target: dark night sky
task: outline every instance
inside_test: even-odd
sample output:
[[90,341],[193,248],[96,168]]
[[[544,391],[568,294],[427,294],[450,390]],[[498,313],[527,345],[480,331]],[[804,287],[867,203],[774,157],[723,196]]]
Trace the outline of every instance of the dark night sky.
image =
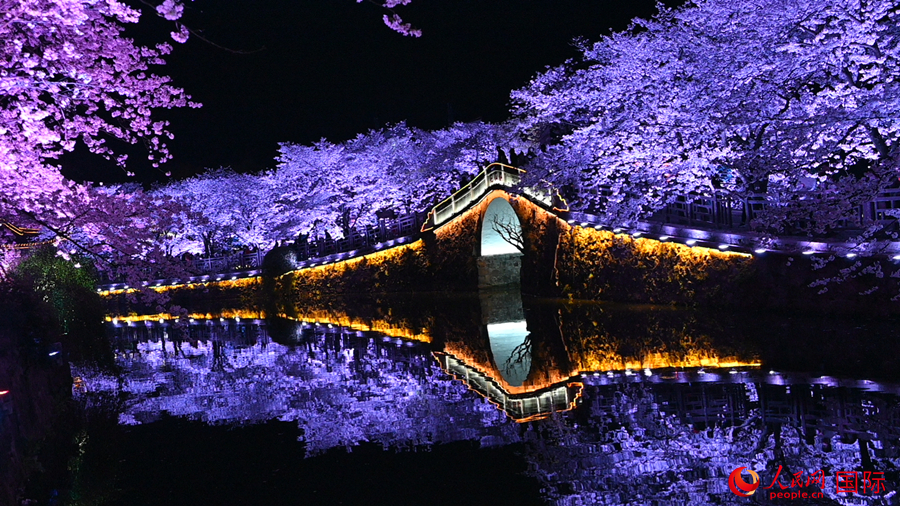
[[[501,121],[507,118],[509,90],[520,87],[546,66],[556,65],[578,54],[570,42],[579,35],[594,40],[606,32],[625,28],[631,18],[655,13],[653,0],[633,2],[602,0],[418,0],[396,11],[424,32],[423,38],[404,37],[388,29],[381,20],[383,11],[374,5],[348,0],[187,0],[184,21],[213,42],[237,50],[259,50],[246,55],[229,52],[193,37],[184,45],[178,44],[158,73],[167,74],[204,107],[161,112],[160,116],[170,120],[175,138],[169,145],[175,159],[159,170],[133,166],[142,181],[163,180],[162,172],[170,170],[176,178],[192,175],[207,167],[231,166],[240,171],[254,171],[274,167],[278,141],[309,143],[324,138],[339,142],[366,130],[405,120],[412,126],[429,129],[445,127],[451,117],[455,121]],[[64,173],[74,180],[126,181],[123,171],[95,156],[77,153],[63,159]],[[125,32],[145,45],[167,40],[171,25],[147,12],[141,23]],[[131,149],[133,161],[146,159],[145,152]]]

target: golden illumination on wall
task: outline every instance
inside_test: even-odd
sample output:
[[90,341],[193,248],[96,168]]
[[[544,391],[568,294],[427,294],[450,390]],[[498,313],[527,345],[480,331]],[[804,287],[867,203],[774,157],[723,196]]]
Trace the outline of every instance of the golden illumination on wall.
[[[188,313],[187,318],[199,320],[210,320],[223,318],[228,319],[260,320],[265,318],[266,314],[262,311],[239,309],[224,309],[214,313]],[[167,313],[156,313],[158,314],[140,315],[135,314],[125,315],[105,315],[105,321],[112,323],[125,322],[123,323],[152,322],[158,322],[161,320],[175,320],[180,318],[178,316]]]
[[583,299],[689,305],[716,303],[728,303],[721,297],[734,295],[731,291],[755,271],[756,259],[750,254],[675,243],[590,228],[572,227],[567,224],[560,239],[556,265],[557,281],[564,295]]
[[416,329],[409,327],[404,327],[379,319],[366,319],[352,317],[346,314],[327,310],[311,310],[305,312],[300,316],[289,316],[285,314],[279,314],[280,317],[294,321],[312,323],[328,324],[360,331],[371,331],[380,333],[386,336],[431,344],[432,338],[426,329]]
[[613,246],[622,246],[632,248],[637,252],[646,255],[666,257],[674,255],[685,264],[695,264],[699,262],[707,262],[711,260],[721,260],[732,261],[740,259],[752,259],[753,255],[748,253],[711,248],[700,246],[692,246],[675,242],[642,237],[633,237],[627,233],[617,233],[606,230],[598,230],[593,228],[575,227],[566,223],[567,232],[572,236],[574,244],[581,247],[588,247],[592,250],[597,251],[605,250]]
[[359,268],[362,263],[368,268],[380,269],[385,267],[389,264],[401,265],[403,255],[412,255],[417,256],[423,254],[424,244],[422,240],[418,240],[412,243],[393,247],[361,256],[326,264],[294,270],[281,275],[278,279],[286,279],[298,283],[304,282],[314,284],[327,283],[331,280],[336,280],[349,273]]
[[[260,285],[262,278],[258,276],[224,280],[215,280],[202,282],[177,283],[165,285],[153,285],[143,286],[156,292],[164,292],[176,290],[186,290],[205,289],[213,287],[220,289],[244,289],[254,286]],[[98,294],[103,297],[115,295],[135,293],[140,290],[136,288],[130,287],[126,288],[109,290],[98,290]]]
[[589,351],[573,354],[571,359],[581,373],[652,369],[728,368],[759,367],[762,363],[757,360],[743,361],[736,357],[718,356],[713,350],[692,350],[686,353],[664,352],[649,352],[638,358],[625,358],[618,354],[601,352],[593,353]]

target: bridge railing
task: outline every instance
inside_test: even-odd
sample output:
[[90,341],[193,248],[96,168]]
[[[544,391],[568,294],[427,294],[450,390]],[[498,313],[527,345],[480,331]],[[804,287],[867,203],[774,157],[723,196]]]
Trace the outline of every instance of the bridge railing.
[[512,187],[519,184],[523,170],[503,164],[496,163],[488,166],[467,184],[463,186],[452,195],[435,206],[431,212],[430,224],[436,227],[450,220],[460,211],[465,209],[484,195],[492,186],[501,186]]
[[888,222],[897,221],[896,217],[888,213],[891,211],[900,211],[900,188],[896,188],[883,191],[872,201],[864,205],[862,212],[864,217],[877,223],[883,224]]
[[193,260],[194,269],[199,272],[207,274],[239,271],[257,269],[261,267],[265,254],[262,250],[248,253],[242,252],[224,256],[208,258],[198,258]]
[[[500,163],[494,163],[489,165],[467,184],[463,186],[452,195],[435,206],[429,214],[425,224],[425,229],[435,228],[449,221],[480,199],[492,189],[501,187],[510,188],[516,187],[521,182],[521,176],[525,171],[521,169]],[[555,191],[551,188],[528,188],[520,188],[521,192],[533,200],[543,203],[549,207],[553,205]]]
[[323,238],[311,240],[301,237],[290,245],[294,252],[298,261],[327,256],[338,253],[343,253],[371,248],[397,239],[414,237],[418,236],[426,218],[426,213],[409,213],[390,219],[381,219],[377,224],[354,228],[350,230],[347,236],[341,239]]
[[[260,269],[262,266],[266,251],[258,250],[251,252],[239,252],[215,257],[197,258],[186,260],[192,268],[193,271],[198,274],[215,274],[236,273],[244,271],[252,271]],[[104,271],[100,273],[100,279],[101,285],[122,282],[122,278],[111,277],[109,272]],[[159,276],[163,276],[159,273],[149,275],[151,278]]]
[[[390,245],[393,240],[418,237],[426,217],[426,213],[409,213],[395,218],[379,220],[378,224],[351,229],[347,237],[336,239],[327,237],[310,240],[305,238],[296,240],[288,245],[293,249],[298,261],[302,261],[357,250],[377,249],[379,245]],[[257,271],[262,268],[266,252],[261,250],[252,252],[240,252],[214,257],[192,259],[191,264],[196,274],[216,274],[237,273],[249,271]],[[104,275],[100,284],[119,283],[122,279],[112,279]]]
[[[772,206],[780,205],[764,193],[753,193],[741,198],[724,195],[686,195],[680,196],[653,214],[649,221],[681,225],[696,226],[720,229],[749,229],[751,221],[763,214]],[[900,188],[883,190],[873,200],[861,204],[851,216],[837,223],[837,229],[856,229],[864,227],[867,222],[885,225],[899,221],[893,214],[900,213]],[[825,191],[805,191],[797,193],[797,198],[805,200],[827,200],[835,196]],[[601,187],[597,192],[598,198],[594,199],[600,204],[584,211],[600,216],[604,213],[604,195],[609,192]]]

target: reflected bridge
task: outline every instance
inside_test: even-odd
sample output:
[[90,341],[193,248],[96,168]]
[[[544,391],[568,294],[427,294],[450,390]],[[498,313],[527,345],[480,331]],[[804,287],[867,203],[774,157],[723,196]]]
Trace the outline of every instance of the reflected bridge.
[[574,381],[561,383],[536,391],[517,394],[511,394],[489,375],[484,373],[449,353],[435,352],[434,355],[444,371],[455,379],[462,381],[473,391],[481,395],[515,421],[520,423],[547,418],[555,412],[567,411],[577,407],[583,386],[581,382]]

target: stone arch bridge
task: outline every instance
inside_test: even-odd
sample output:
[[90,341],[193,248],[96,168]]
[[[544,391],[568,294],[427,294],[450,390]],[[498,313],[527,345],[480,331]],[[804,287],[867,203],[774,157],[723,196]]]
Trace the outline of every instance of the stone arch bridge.
[[[273,251],[270,272],[275,274],[277,289],[292,299],[325,294],[436,291],[466,291],[519,283],[523,292],[545,296],[666,304],[755,307],[804,307],[819,310],[852,311],[877,307],[894,312],[890,298],[900,291],[896,278],[880,280],[880,294],[861,299],[859,293],[871,288],[873,280],[855,280],[831,287],[823,297],[815,280],[833,278],[858,261],[851,252],[855,245],[836,242],[822,243],[803,238],[762,239],[750,231],[650,221],[623,226],[603,222],[601,217],[569,210],[565,201],[551,188],[522,187],[520,169],[495,163],[430,211],[418,231],[364,248],[313,258],[301,258],[292,244]],[[865,260],[858,269],[900,260],[900,244],[890,244],[878,259]],[[823,268],[815,263],[827,257],[838,257]]]

